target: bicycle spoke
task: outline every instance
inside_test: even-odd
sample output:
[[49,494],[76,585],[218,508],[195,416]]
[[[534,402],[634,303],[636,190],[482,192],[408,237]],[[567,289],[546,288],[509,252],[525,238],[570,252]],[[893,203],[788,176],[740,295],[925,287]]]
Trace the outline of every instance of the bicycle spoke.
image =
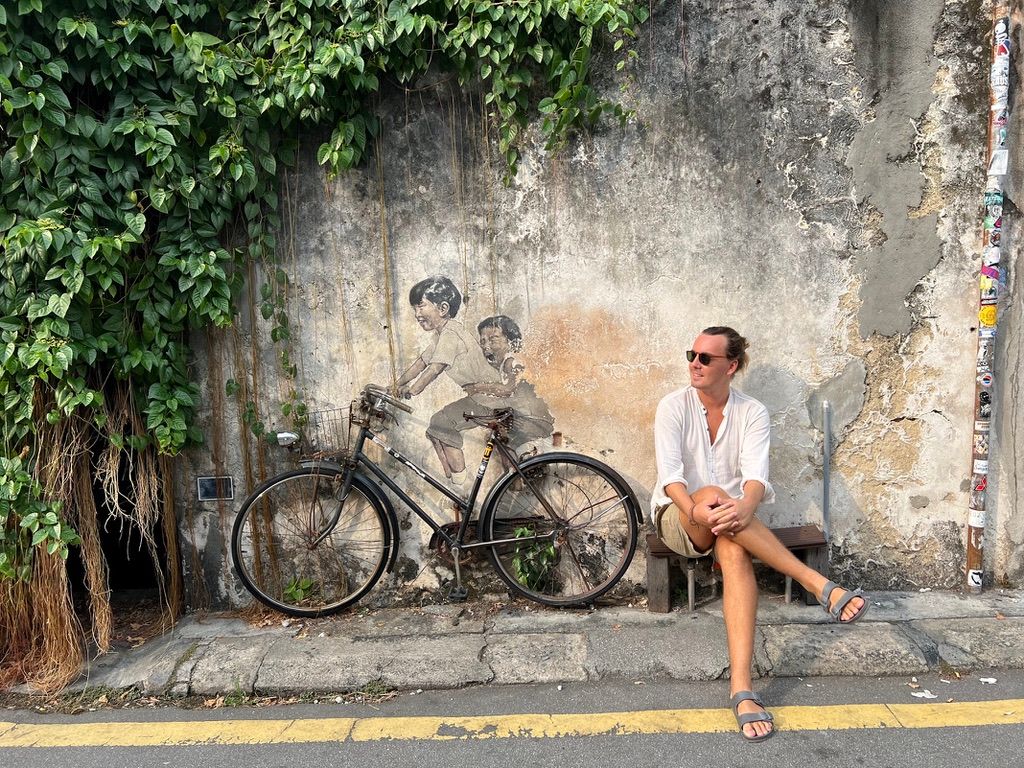
[[313,615],[336,610],[352,602],[373,585],[382,573],[389,534],[381,511],[357,486],[353,486],[343,502],[335,496],[340,484],[337,477],[306,471],[297,471],[270,482],[244,505],[233,532],[232,551],[241,580],[261,601],[278,609],[298,615]]
[[[509,543],[493,546],[490,551],[492,561],[501,576],[514,590],[540,602],[567,605],[588,601],[610,589],[623,574],[635,549],[637,533],[629,496],[599,462],[583,458],[558,456],[534,462],[522,472],[532,480],[528,485],[516,476],[508,480],[487,511],[488,536],[493,539],[511,539]],[[554,532],[556,540],[552,547],[538,537]]]

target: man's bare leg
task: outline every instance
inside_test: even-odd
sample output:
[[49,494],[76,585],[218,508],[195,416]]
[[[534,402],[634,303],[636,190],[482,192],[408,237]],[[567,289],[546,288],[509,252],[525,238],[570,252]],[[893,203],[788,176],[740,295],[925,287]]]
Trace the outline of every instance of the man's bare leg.
[[[751,670],[754,650],[755,625],[758,600],[758,590],[751,555],[731,537],[718,537],[715,546],[716,556],[722,570],[723,580],[723,613],[725,624],[730,665],[730,695],[745,690],[753,690]],[[748,737],[763,736],[772,730],[772,724],[764,721],[745,724],[744,731]],[[748,700],[738,704],[738,713],[743,714],[761,711],[760,707],[754,702]]]
[[[731,693],[752,689],[751,671],[758,593],[752,562],[755,557],[783,574],[790,576],[815,595],[820,595],[828,579],[803,563],[784,547],[764,524],[754,517],[743,531],[711,538],[723,575],[723,616],[725,621],[730,662]],[[698,524],[691,525],[687,517],[681,512],[681,519],[694,544],[700,549],[705,550],[709,529]],[[719,487],[711,486],[697,490],[691,497],[695,504],[710,503],[729,498]],[[744,727],[747,736],[761,736],[774,727],[766,722],[755,722]],[[843,610],[842,618],[849,619],[862,607],[863,603],[858,597]],[[737,707],[740,714],[759,711],[760,707],[752,701],[744,701]],[[833,603],[845,593],[841,589],[834,592]]]
[[[758,593],[751,555],[731,537],[715,537],[709,527],[690,521],[686,514],[680,510],[680,521],[695,547],[702,551],[714,546],[723,577],[723,612],[730,663],[730,678],[731,694],[744,690],[752,690],[751,673]],[[716,504],[716,499],[725,500],[729,496],[718,486],[706,486],[690,495],[695,504]],[[747,724],[743,730],[748,737],[762,736],[772,730],[772,724],[764,721]],[[761,708],[751,700],[739,703],[738,712],[742,714],[757,712]]]
[[[802,562],[780,542],[770,530],[755,517],[746,528],[728,537],[743,548],[751,555],[782,574],[793,578],[810,593],[820,597],[828,579]],[[848,603],[841,615],[843,620],[850,620],[864,605],[863,599],[858,597]],[[833,591],[830,601],[831,606],[847,592],[841,588]]]

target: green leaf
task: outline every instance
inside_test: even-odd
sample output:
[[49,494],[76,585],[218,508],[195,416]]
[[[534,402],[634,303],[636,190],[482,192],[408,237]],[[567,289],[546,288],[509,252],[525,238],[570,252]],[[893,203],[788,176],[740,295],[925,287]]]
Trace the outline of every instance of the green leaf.
[[142,213],[134,213],[126,215],[125,219],[125,223],[129,231],[136,236],[141,236],[145,229],[146,223],[146,216]]
[[156,188],[151,191],[150,199],[153,205],[158,211],[165,213],[168,211],[168,206],[169,196],[167,190],[160,188]]

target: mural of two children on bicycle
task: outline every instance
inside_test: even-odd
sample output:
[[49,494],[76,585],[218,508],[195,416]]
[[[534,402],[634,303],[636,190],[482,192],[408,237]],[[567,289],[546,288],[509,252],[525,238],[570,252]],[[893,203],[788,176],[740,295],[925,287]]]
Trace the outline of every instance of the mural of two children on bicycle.
[[511,408],[514,412],[513,423],[508,436],[508,446],[517,452],[530,442],[551,437],[553,430],[553,418],[546,403],[537,395],[533,385],[524,378],[525,366],[516,355],[522,350],[523,335],[518,323],[504,315],[489,316],[478,321],[474,330],[458,315],[463,303],[462,294],[450,278],[438,274],[419,281],[410,290],[409,301],[418,324],[429,336],[420,354],[397,381],[398,394],[406,399],[417,396],[443,374],[464,390],[465,396],[450,403],[432,415],[426,433],[436,452],[445,475],[455,487],[464,487],[466,480],[466,467],[463,453],[464,433],[479,426],[463,417],[465,413],[486,414],[497,408]]

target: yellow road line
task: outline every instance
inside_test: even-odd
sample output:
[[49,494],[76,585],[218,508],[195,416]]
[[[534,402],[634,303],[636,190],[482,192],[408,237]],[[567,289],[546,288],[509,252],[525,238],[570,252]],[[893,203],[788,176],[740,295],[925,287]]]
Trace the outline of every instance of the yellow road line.
[[[731,711],[723,709],[683,709],[571,714],[523,714],[439,717],[435,716],[259,720],[226,720],[187,722],[57,723],[32,724],[0,722],[0,748],[31,747],[158,746],[221,745],[376,741],[383,740],[454,740],[643,734],[717,733],[737,730]],[[794,731],[884,728],[930,728],[1019,724],[1024,723],[1024,698],[983,702],[771,707],[780,730]]]

